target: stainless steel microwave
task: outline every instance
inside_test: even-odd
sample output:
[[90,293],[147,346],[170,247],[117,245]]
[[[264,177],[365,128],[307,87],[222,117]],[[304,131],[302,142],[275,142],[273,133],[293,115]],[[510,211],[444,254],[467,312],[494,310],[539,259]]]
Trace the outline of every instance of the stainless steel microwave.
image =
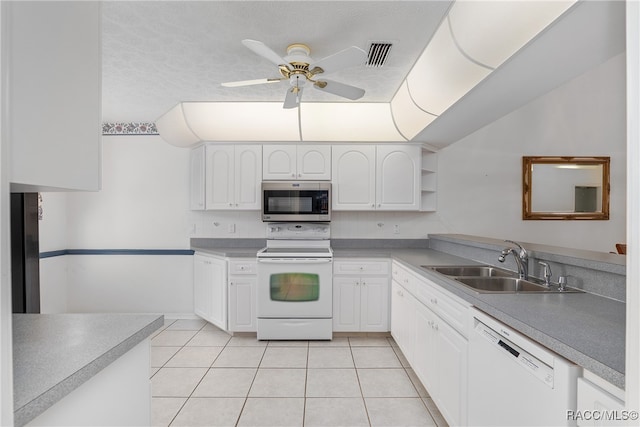
[[331,183],[326,181],[264,181],[262,185],[262,218],[263,222],[280,221],[298,221],[329,222],[331,215]]

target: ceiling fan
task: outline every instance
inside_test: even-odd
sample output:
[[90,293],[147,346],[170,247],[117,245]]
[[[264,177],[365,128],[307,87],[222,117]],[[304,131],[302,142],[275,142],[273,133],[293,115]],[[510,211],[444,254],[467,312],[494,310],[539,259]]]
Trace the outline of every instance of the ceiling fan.
[[287,47],[287,55],[283,58],[262,42],[248,39],[241,42],[255,53],[277,65],[282,78],[269,78],[221,83],[226,87],[236,87],[287,81],[290,86],[287,90],[283,106],[285,109],[298,107],[300,102],[303,89],[310,84],[316,89],[353,100],[361,98],[366,93],[363,89],[335,81],[324,79],[318,79],[318,75],[331,73],[346,68],[364,64],[367,56],[365,51],[355,46],[350,47],[315,62],[310,56],[310,48],[304,44],[298,43],[292,44]]

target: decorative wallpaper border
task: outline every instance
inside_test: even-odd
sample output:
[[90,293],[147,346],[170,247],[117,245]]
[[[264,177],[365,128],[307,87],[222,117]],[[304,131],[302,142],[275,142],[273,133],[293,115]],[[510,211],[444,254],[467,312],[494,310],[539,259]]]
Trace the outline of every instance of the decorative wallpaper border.
[[102,135],[158,135],[158,132],[155,123],[151,122],[132,122],[128,123],[118,122],[113,123],[102,123]]

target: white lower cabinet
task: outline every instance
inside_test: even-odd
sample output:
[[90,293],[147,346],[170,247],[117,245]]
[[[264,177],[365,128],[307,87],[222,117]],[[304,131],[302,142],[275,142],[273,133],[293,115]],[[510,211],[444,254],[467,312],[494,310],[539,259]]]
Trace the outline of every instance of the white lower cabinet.
[[257,280],[255,259],[250,260],[229,260],[229,296],[228,329],[232,332],[256,332],[256,290]]
[[[617,426],[630,425],[628,421],[635,421],[630,418],[624,419],[630,416],[630,411],[625,412],[625,405],[622,399],[625,392],[619,389],[594,375],[590,375],[592,378],[578,378],[577,383],[577,412],[573,414],[578,426]],[[585,371],[585,376],[591,374]]]
[[389,261],[349,260],[334,260],[333,292],[333,331],[340,332],[389,332]]
[[392,282],[391,297],[391,334],[405,357],[412,367],[414,364],[414,355],[416,340],[416,309],[418,302],[411,294],[394,279]]
[[464,335],[466,331],[465,319],[467,315],[468,306],[446,291],[440,290],[426,279],[419,278],[394,261],[392,268],[393,277],[391,299],[391,332],[398,345],[421,381],[431,396],[449,425],[466,425],[468,341]]
[[413,369],[433,399],[444,417],[450,425],[466,425],[467,371],[467,340],[440,318],[419,302],[416,311],[416,338]]
[[227,330],[227,263],[225,259],[218,258],[200,253],[194,253],[194,313],[202,318],[224,330]]

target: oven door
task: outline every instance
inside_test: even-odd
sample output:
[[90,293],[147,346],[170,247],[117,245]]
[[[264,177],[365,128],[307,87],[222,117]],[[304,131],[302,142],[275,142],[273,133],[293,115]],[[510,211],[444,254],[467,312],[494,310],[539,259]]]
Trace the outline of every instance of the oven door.
[[332,258],[258,258],[257,314],[258,318],[332,318]]
[[331,183],[327,182],[262,182],[262,221],[313,221],[317,222],[330,221],[331,199]]

